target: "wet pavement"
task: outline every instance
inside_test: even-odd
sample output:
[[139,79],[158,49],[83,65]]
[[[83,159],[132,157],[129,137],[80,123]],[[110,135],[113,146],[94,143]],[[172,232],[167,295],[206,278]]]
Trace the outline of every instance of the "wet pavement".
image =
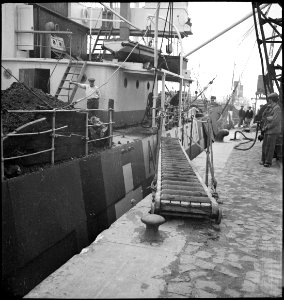
[[[151,203],[151,194],[144,199],[97,237],[96,241],[76,255],[29,293],[26,297],[31,298],[180,298],[229,298],[252,297],[282,297],[282,165],[274,160],[271,169],[259,165],[262,144],[258,140],[253,148],[247,151],[233,149],[240,141],[231,141],[234,131],[231,131],[229,136],[224,138],[224,143],[213,143],[215,174],[218,183],[217,191],[222,202],[223,217],[220,225],[209,219],[177,218],[168,218],[166,222],[159,227],[160,237],[155,241],[150,241],[144,238],[145,226],[141,221],[141,217],[149,212]],[[205,172],[205,151],[193,161],[203,179]],[[250,133],[245,135],[252,138],[255,133]],[[246,148],[251,144],[247,144],[243,146]]]

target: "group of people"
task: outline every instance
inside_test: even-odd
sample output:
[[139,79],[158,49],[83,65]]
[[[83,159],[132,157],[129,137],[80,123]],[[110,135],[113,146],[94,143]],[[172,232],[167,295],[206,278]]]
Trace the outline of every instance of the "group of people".
[[[255,123],[259,123],[261,134],[258,138],[261,142],[263,140],[262,150],[262,154],[260,164],[266,167],[270,167],[272,164],[272,159],[277,156],[276,146],[280,139],[281,133],[281,109],[279,103],[279,97],[277,93],[272,93],[267,96],[267,102],[265,105],[261,105],[260,108],[255,116],[254,121]],[[253,118],[254,114],[250,105],[246,111],[245,111],[243,105],[239,111],[239,119],[238,128],[244,123],[245,127],[250,127],[251,122]]]
[[282,131],[281,128],[282,124],[281,117],[281,108],[279,104],[279,97],[277,93],[272,93],[267,96],[267,102],[259,111],[255,119],[259,122],[261,131],[261,135],[259,136],[259,140],[263,140],[262,150],[262,154],[260,164],[266,167],[271,167],[272,163],[272,159],[275,157],[277,158],[276,144],[280,141]]
[[242,127],[240,126],[245,125],[245,127],[250,127],[250,125],[254,115],[254,113],[251,106],[250,105],[246,111],[244,110],[244,106],[242,105],[240,110],[239,111],[239,120],[238,127]]

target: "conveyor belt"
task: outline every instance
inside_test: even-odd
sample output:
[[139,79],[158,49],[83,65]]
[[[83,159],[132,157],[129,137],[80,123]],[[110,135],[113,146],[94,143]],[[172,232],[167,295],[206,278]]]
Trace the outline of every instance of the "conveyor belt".
[[218,224],[220,223],[222,214],[217,202],[211,195],[207,187],[203,182],[200,176],[197,172],[194,166],[189,159],[178,138],[165,137],[161,137],[161,141],[160,145],[157,175],[157,187],[154,205],[152,205],[152,212],[163,215],[196,216],[198,216],[214,218]]

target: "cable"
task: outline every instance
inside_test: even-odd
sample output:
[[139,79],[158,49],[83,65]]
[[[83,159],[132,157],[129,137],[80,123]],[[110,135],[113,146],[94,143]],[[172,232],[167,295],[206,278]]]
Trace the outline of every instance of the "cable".
[[209,81],[208,85],[197,95],[195,100],[191,103],[191,105],[197,100],[200,95],[202,95],[205,90],[208,90],[206,89],[210,86],[209,85],[213,84],[213,82],[217,76],[217,75],[210,81]]
[[[235,138],[233,139],[236,139],[236,133],[238,132],[242,134],[245,138],[249,140],[250,141],[239,143],[238,145],[234,146],[234,149],[244,151],[246,151],[250,149],[254,146],[255,142],[256,142],[259,129],[259,123],[257,122],[256,134],[254,139],[248,138],[241,132],[240,131],[236,131],[235,134]],[[253,139],[253,144],[248,148],[239,148],[240,145],[248,143],[252,141]]]
[[[53,71],[52,71],[50,76],[49,77],[47,84],[47,88],[48,87],[50,82],[50,78],[51,78],[59,62],[59,60],[63,59],[64,57],[63,56],[59,58],[56,63],[54,69],[53,67]],[[63,55],[62,53],[61,55]]]

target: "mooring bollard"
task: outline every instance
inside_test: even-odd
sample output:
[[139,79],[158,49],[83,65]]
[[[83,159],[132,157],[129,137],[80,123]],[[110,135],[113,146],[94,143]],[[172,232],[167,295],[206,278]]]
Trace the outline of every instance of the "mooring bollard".
[[229,130],[225,129],[221,129],[217,134],[215,138],[215,141],[222,142],[223,142],[223,139],[224,137],[229,135]]
[[158,229],[160,225],[166,222],[165,218],[159,215],[155,214],[149,214],[142,217],[141,220],[144,224],[146,224],[145,236],[147,239],[154,240],[160,236],[159,231]]

